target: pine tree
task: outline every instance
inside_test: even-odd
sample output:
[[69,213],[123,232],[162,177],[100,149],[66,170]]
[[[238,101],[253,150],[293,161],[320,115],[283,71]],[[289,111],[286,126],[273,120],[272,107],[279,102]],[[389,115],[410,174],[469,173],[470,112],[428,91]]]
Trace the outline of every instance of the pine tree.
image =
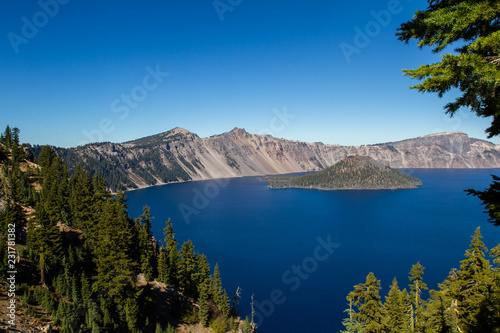
[[204,327],[208,327],[209,321],[210,310],[208,304],[208,292],[206,284],[202,284],[200,288],[199,305],[200,309],[199,310],[199,318],[202,326]]
[[36,221],[32,221],[29,226],[28,235],[28,244],[35,254],[39,256],[40,273],[42,285],[45,285],[45,274],[46,264],[56,263],[62,253],[62,242],[60,233],[55,220],[51,219],[44,206],[39,204],[35,210],[36,216]]
[[216,262],[212,279],[211,287],[211,291],[212,297],[219,310],[225,315],[229,315],[230,308],[229,307],[229,299],[225,290],[223,289],[222,284],[219,267]]
[[170,219],[166,222],[166,226],[164,229],[165,242],[166,246],[160,250],[158,261],[158,272],[163,281],[168,284],[173,285],[178,285],[178,261],[177,242],[175,239],[175,234],[171,220]]
[[120,205],[116,204],[113,200],[109,199],[102,204],[102,212],[99,221],[99,232],[94,237],[93,241],[96,268],[97,272],[93,289],[96,292],[104,292],[111,297],[121,294],[134,285],[136,276],[138,272],[138,265],[133,259],[133,229],[135,228]]
[[354,319],[354,316],[355,312],[353,309],[353,300],[352,298],[351,300],[350,295],[346,297],[349,302],[349,308],[344,311],[348,313],[349,317],[344,319],[342,323],[344,326],[346,330],[344,331],[340,331],[340,333],[356,333],[363,332],[363,328],[361,323],[358,320]]
[[383,307],[379,293],[381,288],[379,279],[378,281],[371,271],[366,278],[366,282],[365,283],[354,286],[354,291],[350,292],[348,297],[348,301],[352,301],[353,305],[357,307],[358,311],[353,314],[353,319],[359,321],[359,322],[363,328],[363,332],[381,332],[383,327],[382,323],[383,313]]
[[198,266],[196,269],[195,277],[195,282],[197,286],[208,285],[210,284],[210,267],[207,259],[205,255],[203,254],[198,254],[197,257],[197,262]]
[[12,142],[19,146],[20,144],[20,138],[19,136],[20,132],[19,128],[15,127],[11,130]]
[[135,222],[138,229],[139,237],[139,248],[140,256],[141,270],[144,274],[145,278],[148,280],[152,279],[156,274],[156,261],[154,249],[153,244],[153,238],[151,228],[152,226],[151,221],[153,217],[151,216],[149,207],[145,206],[143,209],[143,213]]
[[179,283],[180,287],[184,288],[188,293],[192,295],[197,293],[196,280],[196,270],[198,266],[196,254],[194,250],[194,245],[190,239],[182,244],[179,254],[180,257],[178,263],[178,275]]
[[411,321],[410,326],[412,331],[419,331],[420,324],[421,324],[419,320],[423,310],[423,301],[421,297],[423,290],[428,290],[427,285],[423,281],[422,274],[423,276],[424,267],[418,261],[417,264],[413,265],[409,275],[410,285],[411,314],[410,319]]
[[472,237],[470,247],[465,254],[465,259],[461,261],[460,269],[458,272],[457,282],[459,286],[457,298],[458,303],[459,321],[468,332],[481,332],[492,331],[492,327],[489,326],[489,322],[481,321],[481,318],[487,319],[495,316],[491,311],[494,297],[492,287],[494,279],[493,272],[490,267],[489,261],[485,258],[485,254],[489,252],[482,240],[479,226]]
[[82,300],[84,304],[86,307],[91,307],[92,295],[91,285],[85,273],[82,273],[81,278],[81,292]]
[[7,147],[5,148],[10,149],[12,144],[12,133],[9,125],[7,125],[5,131],[3,135],[3,141],[2,143]]
[[69,205],[76,227],[82,230],[88,236],[93,236],[93,226],[91,222],[93,220],[92,211],[95,202],[94,199],[93,190],[89,175],[86,171],[85,172],[79,163],[75,169],[74,173],[70,180],[71,194],[70,192]]
[[254,333],[254,329],[253,328],[249,321],[248,317],[246,317],[244,322],[243,329],[243,333]]
[[136,299],[132,297],[126,300],[125,311],[126,320],[128,328],[130,332],[139,332],[139,319],[140,313],[138,304],[137,299]]
[[397,280],[395,277],[394,279],[387,297],[386,298],[384,306],[384,321],[385,331],[388,333],[398,333],[409,332],[410,320],[407,311],[405,301],[405,297],[403,293],[398,286]]
[[[437,93],[440,98],[447,92],[453,89],[461,91],[459,97],[445,106],[446,113],[452,116],[460,109],[464,107],[469,109],[478,116],[492,119],[491,126],[485,130],[489,137],[498,136],[500,132],[500,87],[499,83],[500,71],[500,28],[498,21],[500,14],[500,9],[496,1],[471,1],[461,0],[455,1],[437,0],[430,1],[427,9],[423,11],[417,11],[412,20],[404,23],[400,27],[397,34],[398,38],[407,43],[413,39],[417,41],[419,49],[425,46],[431,47],[437,53],[452,45],[458,46],[453,53],[444,54],[438,63],[422,65],[418,69],[404,70],[405,76],[424,81],[411,87],[421,92],[428,92]],[[490,222],[500,226],[500,178],[493,176],[493,181],[488,189],[483,191],[468,189],[468,193],[478,197],[489,212]]]
[[431,290],[430,292],[431,298],[428,303],[426,311],[424,315],[426,318],[425,323],[426,331],[444,333],[452,333],[459,332],[455,329],[454,318],[456,315],[455,309],[451,306],[454,304],[451,297],[450,297],[444,292],[440,290],[439,291]]
[[158,273],[158,277],[161,282],[165,282],[166,280],[165,276],[168,269],[168,255],[166,250],[162,247],[159,249],[158,256],[158,265],[157,269]]
[[128,209],[128,206],[127,201],[128,201],[127,197],[121,189],[120,189],[116,195],[114,196],[114,200],[123,206],[124,209]]
[[500,35],[500,28],[498,24],[500,9],[495,1],[476,1],[472,2],[463,0],[456,1],[438,0],[429,2],[429,7],[423,11],[417,11],[412,20],[402,24],[398,31],[399,39],[407,43],[412,39],[418,40],[418,47],[431,46],[434,52],[441,52],[448,46],[457,45],[456,53],[443,54],[441,62],[421,66],[417,69],[404,71],[406,75],[414,79],[424,80],[421,84],[411,87],[420,91],[437,93],[441,97],[452,88],[458,88],[462,94],[453,102],[446,105],[446,112],[452,115],[463,106],[469,108],[479,116],[486,117],[493,117],[491,127],[487,129],[489,137],[500,134],[500,123],[498,118],[500,107],[498,79],[500,74],[499,59],[500,46],[498,42]]

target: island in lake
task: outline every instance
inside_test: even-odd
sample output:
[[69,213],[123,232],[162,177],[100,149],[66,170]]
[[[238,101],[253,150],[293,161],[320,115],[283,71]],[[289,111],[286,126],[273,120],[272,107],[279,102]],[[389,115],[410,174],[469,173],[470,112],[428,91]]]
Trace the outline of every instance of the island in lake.
[[330,190],[365,189],[410,189],[422,185],[422,182],[418,179],[381,163],[368,156],[351,156],[323,170],[313,174],[309,174],[301,176],[275,176],[269,178],[269,188],[300,188]]

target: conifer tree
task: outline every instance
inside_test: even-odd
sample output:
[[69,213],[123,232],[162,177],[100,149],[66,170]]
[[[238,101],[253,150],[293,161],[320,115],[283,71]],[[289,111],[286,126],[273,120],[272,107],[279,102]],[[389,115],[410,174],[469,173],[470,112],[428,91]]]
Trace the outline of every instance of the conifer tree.
[[349,317],[344,319],[342,323],[345,327],[345,331],[340,331],[340,333],[354,333],[363,332],[363,328],[361,323],[358,320],[354,319],[354,316],[355,312],[353,308],[353,298],[352,300],[349,294],[346,299],[349,301],[349,308],[343,312],[347,312]]
[[381,332],[383,328],[382,322],[383,316],[383,306],[379,292],[381,288],[379,279],[378,281],[374,274],[370,272],[366,278],[366,282],[365,283],[354,286],[354,291],[350,292],[348,298],[349,301],[353,300],[353,305],[357,307],[358,311],[353,314],[353,318],[359,322],[363,328],[363,332]]
[[199,307],[200,307],[199,312],[199,318],[202,326],[204,327],[208,327],[209,321],[210,310],[208,304],[208,289],[206,284],[205,283],[200,286]]
[[121,189],[120,189],[116,195],[114,196],[114,200],[123,206],[124,209],[128,209],[128,205],[127,201],[128,201],[127,197]]
[[12,142],[19,146],[20,144],[20,138],[19,136],[20,132],[19,128],[15,127],[11,130]]
[[484,332],[493,330],[488,324],[488,320],[484,321],[479,320],[482,318],[488,318],[495,314],[489,313],[492,309],[488,305],[493,303],[493,295],[491,286],[493,285],[494,277],[489,261],[485,258],[485,254],[489,252],[482,240],[479,226],[472,237],[470,247],[465,254],[465,259],[461,261],[461,264],[457,279],[458,287],[457,303],[458,309],[459,317],[463,327],[469,332]]
[[461,107],[467,107],[479,116],[486,117],[493,117],[491,127],[487,129],[489,137],[500,134],[500,121],[499,117],[500,105],[498,79],[500,72],[499,60],[500,46],[498,42],[500,35],[500,28],[498,21],[500,10],[496,1],[460,1],[438,0],[429,2],[428,8],[423,11],[417,11],[412,20],[404,23],[400,27],[397,34],[398,38],[407,43],[413,39],[417,40],[419,49],[425,46],[431,47],[437,53],[442,51],[448,46],[457,45],[456,52],[443,55],[441,62],[421,66],[417,69],[403,71],[413,79],[426,80],[412,88],[425,92],[435,92],[441,97],[452,88],[460,89],[461,94],[455,101],[446,105],[446,112],[452,115]]
[[388,333],[400,333],[409,332],[410,320],[407,310],[406,306],[405,297],[403,293],[398,286],[397,280],[398,279],[394,278],[388,294],[386,297],[384,305],[384,321],[385,331]]
[[204,254],[197,254],[197,261],[198,267],[196,268],[195,279],[195,283],[199,286],[205,285],[209,285],[210,283],[210,267],[207,258]]
[[92,209],[94,205],[94,198],[92,184],[88,173],[84,171],[80,164],[78,164],[75,169],[74,173],[70,180],[71,192],[69,200],[69,205],[76,227],[84,231],[87,236],[93,236],[93,226],[91,222],[93,219]]
[[156,274],[155,270],[156,266],[155,256],[153,244],[153,238],[151,228],[152,224],[151,223],[152,217],[150,213],[150,207],[146,206],[143,209],[143,213],[135,222],[138,229],[139,239],[140,262],[141,266],[141,270],[144,274],[146,279],[149,280],[153,278]]
[[30,223],[28,233],[28,242],[29,246],[39,257],[40,273],[42,285],[45,285],[45,274],[46,264],[57,262],[57,259],[62,255],[62,242],[60,233],[55,220],[51,219],[44,206],[42,205],[38,205],[35,211],[36,215],[36,220]]
[[5,131],[3,135],[3,141],[2,143],[7,147],[5,148],[10,149],[12,144],[12,133],[9,125],[7,125]]
[[419,331],[419,325],[421,324],[419,320],[423,310],[423,301],[421,296],[423,290],[428,290],[427,285],[423,281],[423,275],[424,267],[418,261],[417,264],[413,265],[409,275],[410,285],[411,317],[410,315],[411,324],[410,322],[411,331]]
[[178,269],[178,273],[179,285],[192,295],[197,293],[196,280],[196,270],[198,266],[196,254],[194,250],[194,245],[190,239],[182,244],[179,254]]
[[93,243],[96,268],[97,272],[93,289],[95,291],[103,292],[112,297],[126,292],[128,288],[132,287],[135,282],[135,278],[138,272],[138,265],[133,259],[133,226],[128,219],[126,213],[113,200],[109,199],[103,203],[101,216],[99,220],[99,232],[94,236]]
[[175,234],[171,220],[170,219],[166,222],[166,226],[164,229],[164,241],[166,245],[160,252],[158,260],[158,272],[162,278],[165,283],[172,285],[178,285],[178,261],[177,242],[175,239]]
[[244,322],[243,329],[243,333],[254,333],[254,329],[253,328],[249,321],[248,317],[246,317]]
[[448,332],[452,333],[459,332],[456,330],[456,326],[453,319],[456,315],[455,309],[453,307],[454,301],[444,292],[440,290],[436,291],[431,289],[430,294],[431,297],[428,303],[428,305],[424,314],[425,318],[425,325],[430,332]]
[[140,332],[139,329],[140,328],[139,321],[139,316],[140,316],[138,303],[136,298],[135,300],[134,296],[129,298],[127,298],[125,305],[125,312],[127,325],[130,332]]
[[[433,64],[425,64],[416,69],[404,70],[405,75],[424,82],[410,87],[421,92],[428,92],[437,93],[440,98],[447,92],[453,89],[460,92],[459,97],[445,106],[446,113],[452,116],[460,109],[464,107],[469,109],[478,116],[492,119],[491,126],[485,130],[489,137],[498,136],[500,132],[500,87],[499,83],[500,71],[500,26],[499,22],[500,10],[497,1],[436,0],[430,1],[427,10],[416,12],[413,19],[400,25],[397,35],[400,40],[407,43],[411,40],[416,40],[419,48],[427,46],[432,48],[435,53],[439,53],[449,46],[456,45],[455,52],[442,55],[441,61]],[[468,193],[478,197],[489,212],[491,222],[498,226],[500,222],[500,178],[493,176],[493,181],[488,189],[480,192],[469,188]]]

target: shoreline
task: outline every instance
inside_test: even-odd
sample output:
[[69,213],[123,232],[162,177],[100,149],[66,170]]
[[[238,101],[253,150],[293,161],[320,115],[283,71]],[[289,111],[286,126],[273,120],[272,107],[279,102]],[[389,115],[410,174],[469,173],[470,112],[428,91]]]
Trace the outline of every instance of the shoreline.
[[[278,174],[247,175],[224,177],[201,179],[195,179],[180,181],[165,183],[151,185],[139,186],[136,188],[127,189],[123,190],[124,193],[154,187],[182,183],[200,181],[206,181],[220,179],[242,178],[245,177],[261,177],[280,176],[284,176],[292,174],[303,173],[308,173],[312,171],[304,171],[302,172],[297,172]],[[433,170],[431,169],[438,170],[485,170],[489,169],[494,170],[500,170],[500,168],[428,168],[422,167],[420,168],[395,168],[398,170],[410,170],[414,169],[423,170]],[[316,188],[319,190],[354,190],[361,189],[365,190],[374,189],[374,188],[354,188],[350,189],[334,189]],[[390,189],[415,189],[413,188],[375,188],[375,190]],[[119,192],[111,192],[113,196]],[[280,189],[278,188],[271,188],[274,189]],[[291,186],[286,188],[292,188]],[[295,187],[297,188],[301,188],[303,187]],[[310,188],[302,188],[304,189],[308,189]]]
[[362,187],[340,188],[336,188],[314,187],[306,187],[294,186],[278,187],[274,187],[268,186],[268,188],[277,190],[282,189],[303,189],[310,190],[333,191],[341,191],[364,190],[406,190],[417,189],[418,187],[423,185],[422,183],[421,185],[417,185],[413,187],[376,187],[378,188],[370,187]]

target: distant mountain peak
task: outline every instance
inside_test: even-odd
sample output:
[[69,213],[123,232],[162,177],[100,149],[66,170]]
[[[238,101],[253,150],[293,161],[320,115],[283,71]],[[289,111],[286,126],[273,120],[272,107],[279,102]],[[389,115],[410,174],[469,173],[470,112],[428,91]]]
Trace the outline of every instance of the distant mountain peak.
[[237,127],[233,128],[230,132],[230,133],[240,135],[249,133],[243,128],[240,128]]
[[70,168],[74,169],[77,163],[81,163],[89,172],[107,175],[107,180],[113,189],[141,187],[179,181],[291,173],[309,171],[317,171],[324,169],[349,156],[347,160],[354,165],[365,166],[374,165],[383,170],[388,166],[395,168],[500,168],[500,146],[489,142],[472,138],[461,132],[439,133],[401,141],[359,146],[349,146],[314,144],[277,138],[266,135],[248,133],[244,128],[235,127],[230,131],[204,138],[181,127],[176,127],[168,131],[121,144],[92,144],[76,149],[59,149],[58,153],[65,157]]
[[171,130],[165,133],[170,134],[174,134],[172,135],[179,134],[186,134],[184,135],[194,134],[188,130],[185,129],[180,127],[176,127]]

